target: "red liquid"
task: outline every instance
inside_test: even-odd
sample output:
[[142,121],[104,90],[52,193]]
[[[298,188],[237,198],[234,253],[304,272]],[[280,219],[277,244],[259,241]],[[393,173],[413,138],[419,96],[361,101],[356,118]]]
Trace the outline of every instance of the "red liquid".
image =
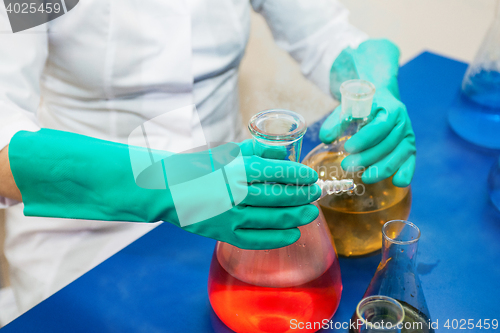
[[[298,286],[285,288],[273,288],[261,287],[245,283],[233,277],[225,271],[214,254],[211,265],[208,285],[209,299],[216,314],[228,327],[238,333],[272,333],[299,332],[315,332],[319,329],[323,320],[330,320],[339,306],[342,289],[340,270],[336,259],[326,272],[315,280]],[[316,329],[306,329],[300,330],[296,325],[301,322],[305,326],[307,322],[316,323]]]

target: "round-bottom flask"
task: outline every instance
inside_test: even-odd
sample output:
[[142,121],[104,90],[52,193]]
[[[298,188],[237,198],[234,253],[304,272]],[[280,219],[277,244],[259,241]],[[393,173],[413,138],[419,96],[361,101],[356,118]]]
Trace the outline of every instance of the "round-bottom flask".
[[322,198],[319,203],[333,236],[338,254],[342,256],[358,256],[365,255],[380,249],[382,236],[381,229],[386,221],[396,219],[407,219],[410,213],[411,201],[411,188],[400,188],[392,185],[392,177],[374,184],[363,184],[361,177],[364,170],[345,172],[341,166],[341,162],[348,154],[344,148],[344,143],[364,126],[370,122],[373,97],[375,93],[375,87],[372,83],[362,80],[350,80],[343,83],[340,88],[342,104],[335,129],[339,134],[337,139],[330,145],[321,144],[311,151],[304,160],[304,164],[316,170],[320,178],[324,180],[332,180],[353,179],[356,186],[354,191],[330,195]]
[[[217,316],[230,328],[239,333],[257,333],[314,332],[320,330],[322,321],[331,319],[339,305],[342,288],[340,269],[337,257],[328,228],[321,213],[317,219],[310,224],[300,227],[301,237],[296,243],[282,248],[270,250],[244,250],[223,242],[218,242],[215,249],[209,273],[208,289],[210,302]],[[295,113],[284,110],[269,110],[252,117],[249,127],[254,137],[255,151],[263,151],[268,147],[286,150],[287,159],[297,161],[300,155],[301,141],[306,129],[303,118]],[[311,322],[312,326],[304,325]]]
[[348,155],[343,148],[344,143],[349,137],[344,137],[330,145],[320,144],[307,155],[303,163],[317,171],[320,178],[324,180],[341,179],[353,179],[357,188],[352,192],[328,195],[319,200],[319,204],[334,239],[337,252],[340,256],[362,256],[380,250],[382,237],[382,227],[386,221],[397,219],[406,220],[410,213],[412,197],[410,187],[402,188],[397,187],[392,184],[392,177],[374,184],[364,184],[361,179],[362,171],[347,172],[342,169],[341,164],[342,160]]

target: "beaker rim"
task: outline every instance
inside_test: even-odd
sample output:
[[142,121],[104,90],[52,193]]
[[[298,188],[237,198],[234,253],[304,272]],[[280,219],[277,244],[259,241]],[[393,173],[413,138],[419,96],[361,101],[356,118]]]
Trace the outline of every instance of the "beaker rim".
[[[412,244],[418,241],[421,235],[420,229],[413,223],[409,221],[403,220],[392,220],[385,223],[382,229],[382,233],[385,239],[393,243],[401,245],[405,245]],[[409,226],[414,229],[417,233],[417,235],[411,239],[409,240],[398,240],[394,238],[389,236],[386,231],[389,226],[395,223],[403,223]]]
[[357,318],[361,320],[363,325],[367,325],[369,323],[362,316],[360,311],[362,307],[367,305],[371,302],[378,302],[382,301],[387,303],[394,307],[394,311],[397,312],[398,322],[395,324],[391,324],[396,327],[397,327],[403,323],[405,315],[405,310],[401,303],[395,299],[387,296],[379,295],[374,295],[362,299],[358,304],[356,308],[356,312]]
[[[347,98],[358,100],[371,99],[375,93],[376,89],[374,84],[368,81],[360,79],[352,79],[354,80],[349,80],[342,83],[340,87],[340,91],[342,95],[342,97]],[[353,92],[350,88],[353,86],[357,88]],[[360,91],[359,88],[363,88],[364,91]]]
[[[248,127],[252,135],[266,140],[279,141],[294,141],[301,138],[305,133],[307,129],[305,120],[299,113],[284,109],[269,109],[256,114],[250,119]],[[291,120],[296,126],[295,128],[285,133],[272,133],[264,130],[260,125],[267,120],[281,118]]]

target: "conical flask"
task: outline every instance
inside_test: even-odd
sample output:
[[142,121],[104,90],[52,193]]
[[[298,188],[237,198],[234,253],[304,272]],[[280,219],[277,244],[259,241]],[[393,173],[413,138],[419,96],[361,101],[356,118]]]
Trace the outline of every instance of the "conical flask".
[[351,320],[351,324],[349,328],[349,333],[401,333],[405,314],[404,309],[400,303],[392,298],[385,296],[375,295],[377,296],[370,296],[361,300],[356,309],[354,317],[355,321]]
[[[398,301],[404,307],[404,325],[401,333],[435,333],[430,324],[430,316],[421,285],[420,280],[416,271],[416,257],[420,235],[420,231],[417,226],[410,222],[402,220],[394,220],[386,223],[382,229],[383,236],[382,257],[381,261],[363,297],[364,298],[375,295],[388,296]],[[357,316],[355,313],[353,319]]]
[[449,122],[454,131],[463,138],[477,145],[493,149],[500,149],[500,105],[500,2],[497,0],[496,5],[496,15],[494,20],[473,61],[468,68],[464,77],[462,84],[462,99],[458,106],[454,106],[449,113]]
[[340,89],[342,97],[342,111],[339,116],[337,131],[341,133],[336,141],[328,145],[320,144],[307,155],[303,163],[316,170],[320,178],[324,180],[341,179],[353,179],[356,184],[356,191],[330,195],[320,199],[319,204],[334,238],[337,253],[341,256],[361,256],[380,250],[382,237],[381,228],[386,221],[396,219],[408,219],[411,207],[411,187],[403,188],[396,187],[392,183],[392,177],[374,184],[364,184],[361,179],[363,170],[349,171],[344,171],[341,166],[342,160],[349,155],[344,148],[344,143],[364,126],[370,122],[370,114],[375,87],[369,82],[362,80],[351,80],[343,83]]
[[[304,323],[320,323],[325,319],[329,320],[337,310],[340,300],[342,287],[339,263],[328,228],[320,211],[319,217],[310,224],[300,227],[301,237],[296,243],[286,247],[270,250],[244,250],[223,242],[218,242],[215,249],[209,273],[208,289],[210,302],[216,314],[229,328],[239,333],[256,333],[314,332],[320,329],[320,324],[307,328]],[[249,128],[253,136],[255,152],[271,149],[286,150],[287,160],[299,161],[302,139],[306,130],[305,123],[301,115],[285,110],[271,110],[259,113],[250,120]]]

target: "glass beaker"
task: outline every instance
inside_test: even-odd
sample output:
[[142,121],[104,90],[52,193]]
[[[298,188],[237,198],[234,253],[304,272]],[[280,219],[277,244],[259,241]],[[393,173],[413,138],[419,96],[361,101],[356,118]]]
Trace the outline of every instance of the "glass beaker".
[[[300,227],[301,237],[296,243],[282,248],[270,250],[244,250],[223,242],[217,242],[213,256],[209,274],[208,289],[210,302],[217,316],[230,328],[238,333],[269,332],[281,333],[290,332],[315,332],[322,327],[298,329],[300,323],[320,323],[325,319],[329,320],[337,310],[340,300],[342,287],[339,263],[328,228],[320,211],[319,217],[310,224]],[[276,156],[298,162],[303,136],[306,130],[304,119],[299,115],[288,110],[268,110],[255,115],[250,121],[249,128],[253,136],[255,152],[276,151]]]
[[361,256],[380,250],[382,237],[381,228],[385,222],[395,219],[408,219],[411,207],[411,187],[401,188],[392,185],[392,177],[374,184],[364,184],[361,179],[363,170],[343,170],[341,166],[342,160],[349,155],[344,148],[344,143],[371,120],[370,116],[372,100],[375,88],[370,82],[359,80],[351,80],[343,83],[341,87],[342,103],[342,111],[339,116],[338,127],[341,134],[336,141],[328,145],[320,144],[305,157],[303,163],[317,171],[320,178],[324,180],[341,179],[353,179],[356,185],[356,191],[330,195],[323,198],[318,202],[333,236],[338,255],[343,256]]
[[473,61],[468,68],[464,77],[462,84],[462,99],[461,104],[450,109],[449,116],[449,122],[454,131],[463,138],[477,145],[493,149],[500,149],[500,105],[500,2],[496,0],[496,15],[494,20]]
[[[383,236],[383,242],[382,259],[363,297],[365,298],[374,295],[381,295],[388,296],[395,299],[403,306],[405,314],[404,319],[404,326],[401,333],[429,333],[434,332],[430,324],[430,316],[421,285],[420,280],[416,271],[416,258],[420,233],[419,228],[411,222],[400,220],[396,220],[385,223],[382,230]],[[353,317],[357,317],[355,313]]]
[[349,333],[400,333],[403,326],[404,315],[405,315],[402,305],[397,301],[392,298],[385,296],[370,296],[360,301],[360,302],[357,306],[354,318],[355,320],[355,324],[350,326]]
[[500,158],[498,158],[492,168],[489,175],[488,182],[488,188],[490,196],[491,202],[495,205],[496,209],[500,211]]

